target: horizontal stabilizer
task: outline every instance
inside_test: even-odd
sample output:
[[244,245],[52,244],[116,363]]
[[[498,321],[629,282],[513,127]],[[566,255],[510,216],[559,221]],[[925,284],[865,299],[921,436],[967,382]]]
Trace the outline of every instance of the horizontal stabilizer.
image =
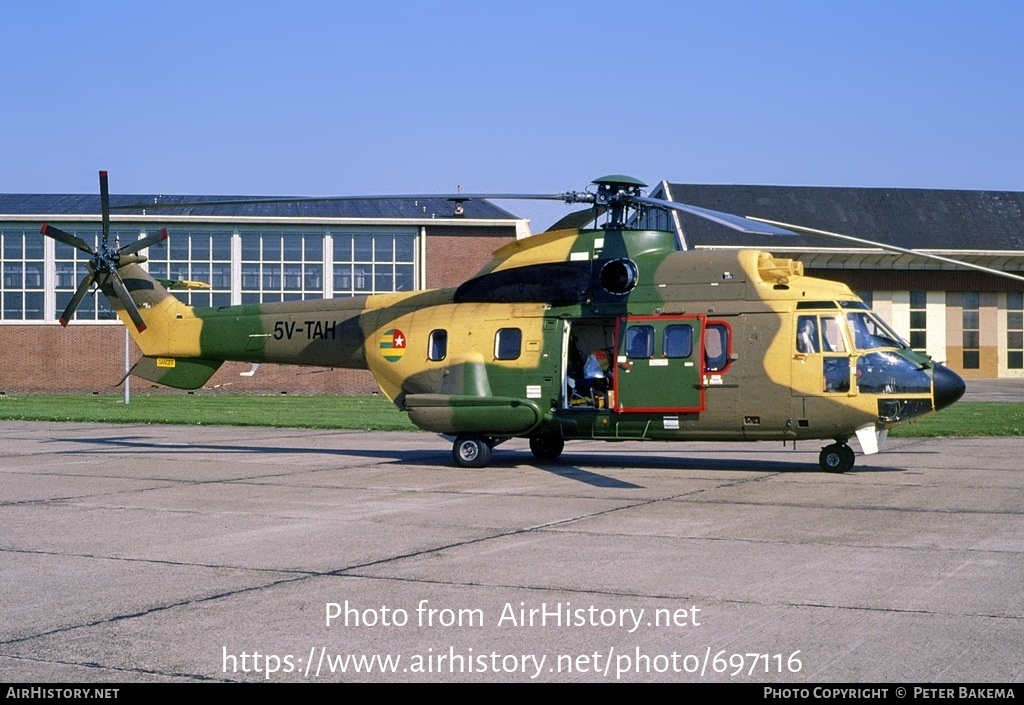
[[189,280],[157,279],[158,282],[167,289],[210,289],[211,285],[205,282]]
[[136,376],[154,382],[179,389],[197,389],[201,387],[209,380],[222,364],[222,360],[212,360],[196,358],[176,358],[144,356],[136,363],[130,373]]

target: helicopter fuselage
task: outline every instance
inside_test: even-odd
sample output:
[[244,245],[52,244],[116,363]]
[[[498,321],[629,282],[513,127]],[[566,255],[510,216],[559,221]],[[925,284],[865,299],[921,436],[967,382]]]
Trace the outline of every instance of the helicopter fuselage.
[[[455,461],[464,466],[486,465],[491,447],[510,437],[529,437],[539,459],[556,458],[566,440],[835,440],[822,454],[823,469],[845,471],[854,461],[846,441],[856,434],[864,451],[874,453],[888,428],[936,411],[959,398],[965,385],[955,373],[910,348],[845,285],[803,275],[801,263],[753,250],[679,251],[672,232],[600,229],[546,233],[502,247],[489,265],[459,288],[339,299],[195,309],[176,301],[134,263],[121,270],[148,327],[135,335],[145,356],[133,372],[145,378],[179,387],[201,386],[224,360],[370,369],[383,392],[422,429],[456,436]],[[115,290],[99,282],[124,318]]]

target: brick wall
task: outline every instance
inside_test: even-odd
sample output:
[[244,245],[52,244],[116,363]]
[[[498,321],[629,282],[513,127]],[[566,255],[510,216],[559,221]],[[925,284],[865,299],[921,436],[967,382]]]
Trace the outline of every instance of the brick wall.
[[[73,324],[66,329],[56,325],[0,326],[0,391],[7,394],[34,393],[121,393],[124,374],[124,328],[120,326]],[[209,381],[202,393],[221,391],[233,393],[308,393],[367,394],[379,392],[378,388],[369,371],[262,364],[251,378],[239,375],[252,369],[250,364],[227,362]],[[184,393],[132,376],[131,387],[133,393]],[[134,363],[142,354],[132,341],[128,358]]]
[[511,227],[507,228],[473,228],[445,229],[428,227],[426,251],[427,275],[426,288],[444,288],[457,286],[472,276],[485,264],[490,261],[492,253],[501,246],[515,240],[515,229]]

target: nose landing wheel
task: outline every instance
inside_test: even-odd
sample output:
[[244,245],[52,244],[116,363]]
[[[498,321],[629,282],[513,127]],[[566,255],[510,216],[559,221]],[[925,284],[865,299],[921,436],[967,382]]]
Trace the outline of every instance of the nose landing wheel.
[[854,466],[855,460],[855,452],[844,442],[836,442],[823,448],[819,456],[819,465],[823,471],[835,473],[844,473],[849,471]]

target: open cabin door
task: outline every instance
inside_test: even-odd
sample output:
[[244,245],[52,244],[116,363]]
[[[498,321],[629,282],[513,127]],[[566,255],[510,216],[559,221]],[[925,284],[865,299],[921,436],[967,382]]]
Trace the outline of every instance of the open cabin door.
[[616,331],[616,356],[613,379],[615,410],[622,412],[698,412],[704,410],[704,389],[702,383],[705,317],[697,315],[661,315],[657,316],[627,316],[619,319]]

